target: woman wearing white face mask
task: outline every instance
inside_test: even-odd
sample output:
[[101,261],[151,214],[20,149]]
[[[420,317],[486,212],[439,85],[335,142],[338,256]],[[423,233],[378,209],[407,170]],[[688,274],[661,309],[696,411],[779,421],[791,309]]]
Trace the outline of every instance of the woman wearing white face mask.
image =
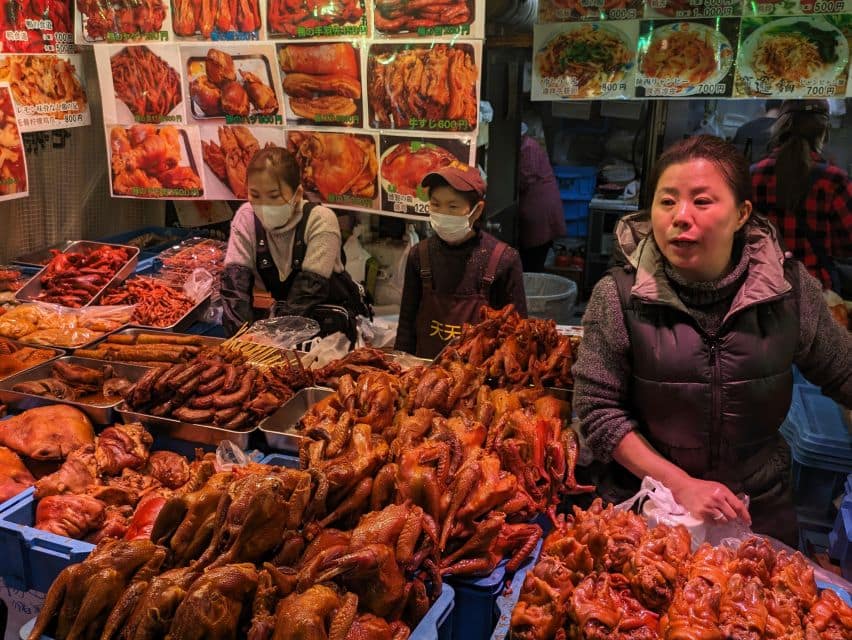
[[430,201],[430,223],[435,234],[411,249],[407,262],[395,348],[422,357],[434,357],[448,341],[457,336],[465,322],[474,323],[480,320],[480,309],[484,304],[499,309],[511,303],[523,315],[527,314],[521,262],[517,251],[478,228],[484,209],[485,184],[476,168],[457,163],[426,175],[421,184],[428,190]]
[[247,167],[247,186],[249,202],[240,207],[232,221],[221,288],[224,305],[223,323],[228,334],[233,334],[242,324],[253,322],[252,295],[256,279],[260,279],[275,301],[273,315],[315,316],[317,305],[332,304],[342,306],[353,315],[366,312],[357,287],[345,271],[342,261],[340,228],[335,213],[327,207],[307,202],[303,196],[298,165],[287,149],[270,147],[257,152]]

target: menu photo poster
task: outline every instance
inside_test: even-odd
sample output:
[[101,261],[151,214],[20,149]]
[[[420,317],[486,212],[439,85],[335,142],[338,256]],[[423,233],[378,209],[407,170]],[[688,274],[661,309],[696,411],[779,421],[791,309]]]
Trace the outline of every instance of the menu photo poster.
[[17,122],[16,110],[11,89],[7,83],[0,83],[0,131],[2,135],[0,139],[0,201],[15,199],[28,196],[28,173],[22,135]]
[[[2,54],[0,58],[0,82],[9,83],[15,101],[17,120],[22,133],[86,126],[91,125],[91,117],[82,54]],[[47,78],[53,81],[45,87]]]

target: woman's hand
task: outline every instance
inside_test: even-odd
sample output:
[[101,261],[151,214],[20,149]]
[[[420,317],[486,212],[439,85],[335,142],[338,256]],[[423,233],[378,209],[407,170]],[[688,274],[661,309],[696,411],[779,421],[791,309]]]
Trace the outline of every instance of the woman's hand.
[[724,485],[718,482],[708,481],[688,477],[680,480],[672,491],[675,498],[683,506],[694,516],[705,520],[723,523],[740,518],[747,524],[751,525],[751,519],[747,509],[743,502]]

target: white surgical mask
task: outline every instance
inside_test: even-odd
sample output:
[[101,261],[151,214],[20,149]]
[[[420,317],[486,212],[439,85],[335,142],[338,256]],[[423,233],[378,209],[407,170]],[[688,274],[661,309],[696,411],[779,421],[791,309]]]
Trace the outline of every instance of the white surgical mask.
[[295,208],[292,202],[288,202],[280,205],[253,205],[254,211],[260,220],[263,227],[268,231],[280,228],[286,225],[293,216]]
[[430,212],[430,222],[431,226],[438,236],[446,242],[452,244],[459,243],[465,239],[472,230],[470,220],[471,214],[467,216],[459,216]]

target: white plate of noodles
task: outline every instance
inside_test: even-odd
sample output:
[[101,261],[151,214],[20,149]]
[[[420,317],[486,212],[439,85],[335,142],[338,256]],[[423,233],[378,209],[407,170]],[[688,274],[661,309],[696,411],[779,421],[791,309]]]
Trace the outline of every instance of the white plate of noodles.
[[665,25],[652,31],[648,47],[640,54],[638,72],[645,78],[654,78],[676,90],[678,95],[684,96],[696,93],[705,92],[704,88],[720,83],[729,72],[733,63],[733,50],[729,41],[723,34],[703,24],[692,22],[679,22]]
[[792,86],[800,93],[811,87],[823,84],[834,84],[841,75],[845,74],[849,56],[848,42],[841,31],[821,17],[791,17],[772,21],[759,27],[744,40],[740,53],[739,73],[746,81],[751,93],[760,93],[767,88],[772,92],[783,92],[782,88]]

